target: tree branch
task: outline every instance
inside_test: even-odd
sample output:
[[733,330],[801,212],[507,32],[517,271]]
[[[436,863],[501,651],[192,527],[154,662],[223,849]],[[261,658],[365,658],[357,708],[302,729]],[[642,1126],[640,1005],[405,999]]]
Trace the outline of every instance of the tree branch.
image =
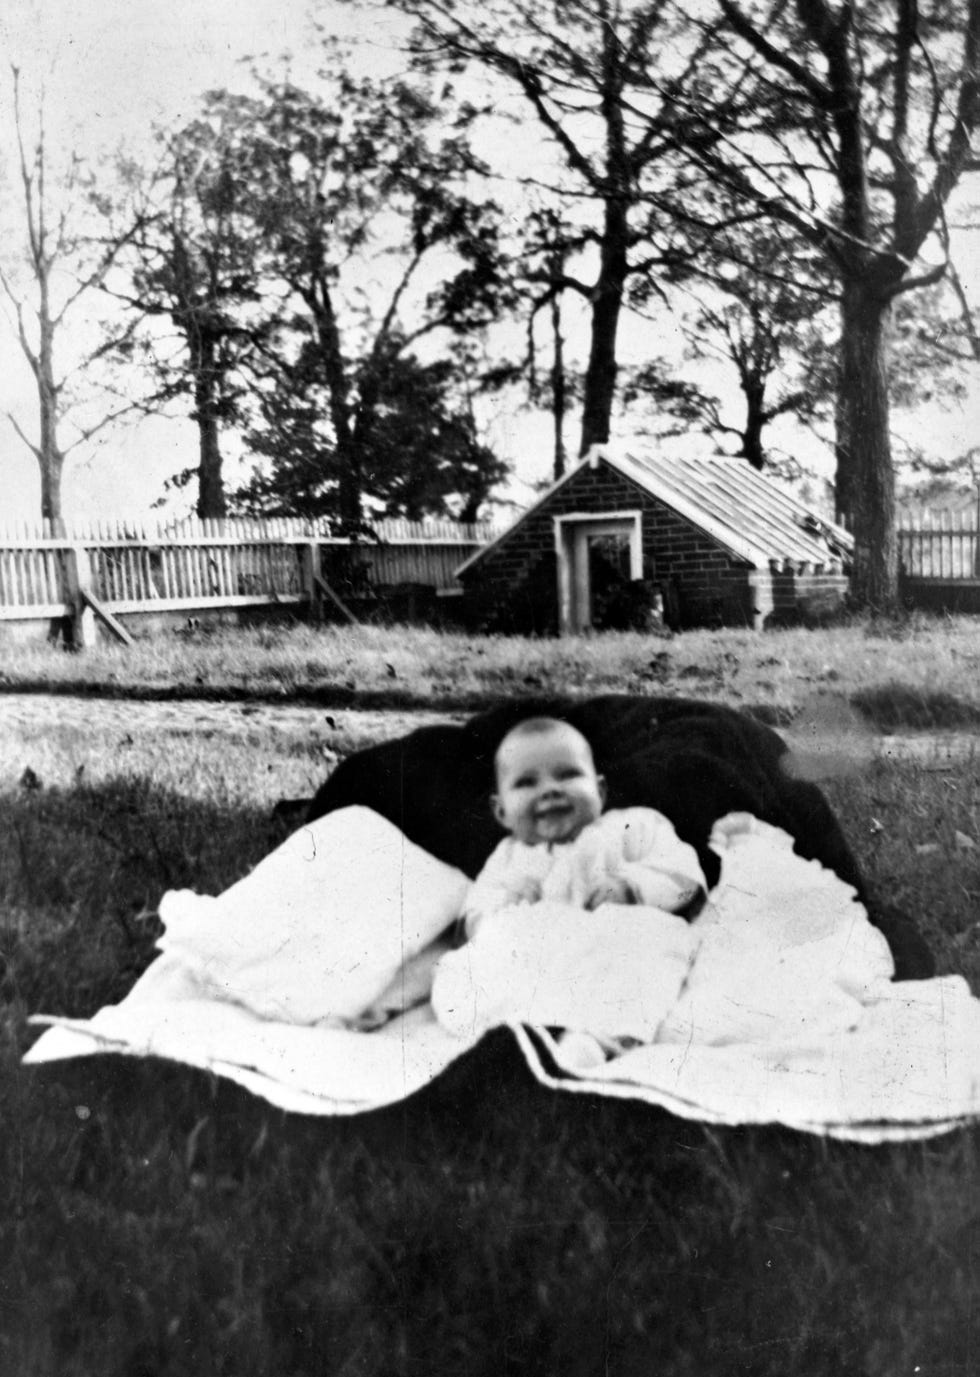
[[934,285],[940,281],[947,272],[948,264],[944,262],[921,274],[911,277],[901,279],[885,289],[884,296],[889,300],[913,290]]
[[23,304],[14,292],[4,270],[0,266],[0,283],[14,310],[16,321],[16,328],[18,340],[23,354],[35,378],[39,376],[40,362],[39,356],[32,347],[28,338],[24,321]]
[[104,415],[97,421],[87,427],[80,428],[77,436],[69,443],[63,446],[61,450],[62,455],[66,456],[79,445],[84,443],[124,415],[137,410],[141,411],[145,409],[140,401],[128,401],[125,405]]
[[976,160],[973,150],[972,137],[980,118],[980,0],[969,0],[966,27],[964,35],[963,76],[960,84],[955,119],[946,150],[937,167],[930,190],[920,199],[917,213],[911,216],[907,234],[897,244],[899,251],[911,261],[936,223],[941,209],[961,176]]
[[832,106],[833,98],[831,90],[820,81],[807,67],[771,43],[765,36],[739,8],[734,0],[718,0],[719,6],[734,31],[768,62],[791,77],[801,89],[805,91],[814,102],[828,111]]
[[570,166],[597,190],[601,189],[602,179],[590,161],[548,107],[544,88],[539,70],[483,38],[446,5],[433,0],[425,0],[424,8],[439,15],[449,27],[441,27],[417,6],[412,9],[424,27],[442,46],[458,56],[475,58],[506,76],[516,83],[533,106],[540,120],[564,152]]
[[6,415],[17,435],[30,450],[40,464],[42,457],[42,453],[39,447],[32,442],[23,431],[14,414],[8,411]]
[[969,343],[972,356],[975,361],[980,362],[980,336],[962,282],[954,264],[949,262],[949,278],[960,307],[961,316]]

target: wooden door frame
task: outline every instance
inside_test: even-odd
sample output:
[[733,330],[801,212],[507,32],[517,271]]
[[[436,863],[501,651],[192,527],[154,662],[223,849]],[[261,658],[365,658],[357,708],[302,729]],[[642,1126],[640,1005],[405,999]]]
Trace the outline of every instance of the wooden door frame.
[[607,512],[573,512],[554,517],[554,534],[557,563],[557,585],[559,634],[574,634],[591,628],[591,592],[588,563],[582,556],[589,535],[628,534],[629,540],[631,579],[641,579],[643,574],[642,513],[638,508]]

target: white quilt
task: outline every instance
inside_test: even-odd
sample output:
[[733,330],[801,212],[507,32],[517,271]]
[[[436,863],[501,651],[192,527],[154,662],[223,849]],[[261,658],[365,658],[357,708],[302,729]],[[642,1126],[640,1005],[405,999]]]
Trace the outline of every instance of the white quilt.
[[391,824],[365,808],[342,809],[302,828],[238,883],[217,898],[173,891],[161,901],[161,953],[122,1002],[81,1021],[40,1014],[33,1022],[50,1026],[24,1057],[28,1065],[102,1052],[167,1058],[225,1075],[284,1109],[314,1114],[351,1114],[394,1102],[422,1088],[493,1026],[511,1026],[535,1076],[557,1088],[646,1100],[684,1117],[720,1124],[778,1123],[817,1133],[872,1142],[941,1133],[980,1115],[980,1006],[959,976],[895,983],[889,949],[848,886],[818,864],[797,857],[786,834],[741,815],[718,824],[712,842],[722,861],[721,879],[692,925],[655,909],[608,905],[592,913],[550,905],[518,906],[485,923],[473,941],[455,949],[447,937],[461,908],[467,878],[414,846]]

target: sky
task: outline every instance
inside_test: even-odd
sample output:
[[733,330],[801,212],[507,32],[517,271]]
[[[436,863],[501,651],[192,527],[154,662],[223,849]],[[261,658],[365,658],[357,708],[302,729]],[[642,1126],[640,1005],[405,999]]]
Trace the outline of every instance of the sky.
[[[135,146],[141,134],[148,136],[154,121],[165,122],[191,115],[201,91],[241,80],[242,58],[289,54],[297,67],[312,50],[311,0],[128,0],[5,0],[0,22],[6,52],[30,74],[45,74],[50,102],[66,123],[74,123],[87,152],[124,134]],[[369,35],[365,7],[320,0],[318,11],[336,32],[370,39],[383,48],[385,39],[372,15]]]
[[[201,93],[214,86],[247,89],[246,57],[261,57],[265,66],[283,64],[297,81],[312,78],[317,61],[310,9],[337,35],[357,40],[372,68],[385,70],[402,64],[395,20],[372,5],[335,0],[245,0],[4,0],[0,21],[3,50],[21,68],[25,96],[44,84],[49,143],[93,156],[122,144],[136,156],[151,148],[153,126],[178,124],[196,111]],[[145,512],[160,495],[165,477],[196,462],[196,430],[189,421],[149,421],[113,432],[104,444],[69,459],[64,482],[65,511],[70,517]],[[0,520],[37,519],[40,503],[36,462],[3,415],[12,409],[28,432],[36,425],[31,380],[12,336],[9,317],[0,332]],[[489,437],[497,451],[517,464],[520,479],[512,494],[518,502],[530,495],[530,485],[547,477],[553,444],[548,420],[517,415],[511,400],[491,406],[487,414]],[[910,439],[947,454],[961,453],[980,437],[980,387],[963,406],[923,413],[901,423]],[[8,67],[0,66],[0,148],[10,175],[11,83]],[[632,331],[632,346],[642,352],[650,348],[650,325]],[[651,353],[671,353],[669,326],[659,330]],[[565,442],[574,453],[578,417],[570,419]],[[190,491],[173,500],[178,510],[187,510],[191,500]],[[9,210],[17,203],[0,185]],[[980,295],[980,253],[974,278]]]
[[[276,64],[290,53],[288,68],[298,79],[315,71],[311,0],[4,0],[0,20],[3,53],[21,68],[25,110],[31,108],[29,98],[42,81],[49,146],[60,143],[90,157],[121,144],[137,155],[151,146],[153,125],[176,125],[193,114],[204,90],[220,87],[247,89],[246,57],[260,57]],[[69,457],[64,484],[65,510],[74,516],[143,511],[159,496],[164,478],[196,460],[196,432],[190,422],[166,421],[125,428],[86,458]],[[35,519],[41,510],[36,461],[1,413],[13,409],[29,432],[33,417],[31,379],[10,333],[10,319],[0,331],[0,519]],[[317,8],[322,21],[339,35],[358,39],[380,65],[397,61],[397,48],[370,7],[321,0]],[[6,62],[0,70],[0,143],[10,173],[11,79]]]

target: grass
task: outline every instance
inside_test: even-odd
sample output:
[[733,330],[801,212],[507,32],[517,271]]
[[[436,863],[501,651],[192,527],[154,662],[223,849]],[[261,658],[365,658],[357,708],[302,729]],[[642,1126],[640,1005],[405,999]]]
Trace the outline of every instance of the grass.
[[[647,1107],[551,1093],[531,1081],[507,1035],[493,1035],[412,1102],[347,1121],[287,1117],[235,1087],[181,1067],[108,1058],[29,1072],[18,1063],[32,1036],[24,1020],[35,1009],[84,1015],[123,994],[152,957],[158,895],[169,886],[221,890],[278,840],[269,809],[278,796],[304,794],[327,770],[317,743],[257,728],[252,735],[122,734],[96,740],[83,726],[38,732],[0,720],[0,1095],[0,1373],[29,1377],[315,1377],[441,1377],[540,1374],[544,1377],[757,1377],[974,1373],[980,1352],[980,1139],[970,1130],[916,1145],[864,1148],[774,1129],[712,1130]],[[920,918],[944,971],[961,971],[980,989],[979,853],[963,841],[980,841],[980,785],[973,765],[878,762],[825,786],[873,886]],[[619,690],[610,668],[640,648],[622,638],[560,646],[489,644],[483,657],[559,682],[573,665]],[[795,702],[841,632],[827,640],[748,638],[736,675],[778,671],[772,701]],[[890,682],[926,701],[913,642],[882,640],[883,678],[862,677],[840,646],[840,681],[849,694]],[[417,688],[448,644],[430,636],[384,641],[365,631],[358,672],[380,655]],[[669,691],[698,689],[736,643],[682,637],[644,649],[673,656]],[[354,654],[361,633],[295,633],[268,647],[270,667],[289,655]],[[243,687],[266,679],[244,673],[250,648],[224,641],[180,646],[190,668],[237,657]],[[969,643],[964,625],[927,651],[957,664]],[[457,691],[483,671],[454,661],[442,671]],[[849,650],[877,654],[875,638],[849,630]],[[976,701],[971,683],[942,681],[957,703]],[[123,659],[100,651],[100,672]]]
[[79,656],[45,645],[22,648],[15,664],[0,671],[0,688],[169,697],[200,697],[308,701],[330,706],[476,708],[490,698],[557,691],[587,695],[611,691],[684,694],[789,713],[811,696],[831,691],[849,698],[875,724],[890,730],[899,725],[958,727],[980,722],[980,683],[975,622],[967,618],[915,618],[894,622],[858,623],[818,632],[804,630],[691,632],[671,638],[629,633],[532,641],[514,637],[480,637],[414,628],[294,626],[208,633],[207,629],[142,640],[132,648],[104,644]]

